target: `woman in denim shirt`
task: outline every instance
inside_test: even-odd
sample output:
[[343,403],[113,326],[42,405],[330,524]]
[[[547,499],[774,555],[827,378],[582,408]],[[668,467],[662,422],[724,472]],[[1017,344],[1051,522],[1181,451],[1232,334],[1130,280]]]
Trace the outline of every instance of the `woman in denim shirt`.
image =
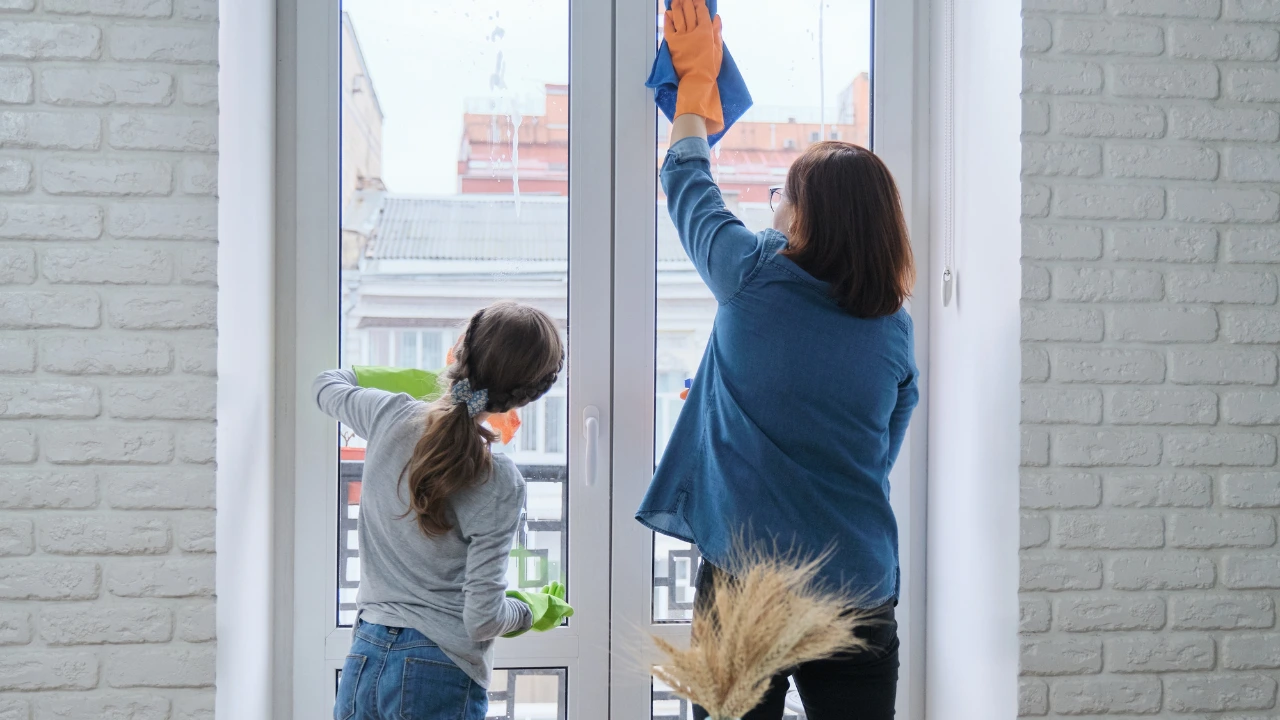
[[[899,590],[896,523],[889,499],[889,476],[918,397],[911,319],[904,305],[914,281],[912,255],[897,188],[887,168],[872,152],[845,142],[816,143],[790,167],[771,229],[752,234],[725,206],[711,173],[707,132],[719,130],[718,98],[696,97],[712,91],[715,83],[687,82],[687,78],[715,78],[719,68],[719,24],[709,22],[699,0],[676,0],[671,11],[700,19],[668,25],[666,36],[681,83],[670,147],[660,175],[669,210],[687,254],[720,305],[708,345],[672,437],[636,517],[653,530],[699,545],[704,561],[698,580],[699,600],[705,602],[714,574],[731,570],[733,543],[765,544],[810,554],[832,551],[819,579],[831,588],[845,590],[858,608],[874,608],[882,621],[864,630],[871,649],[797,667],[793,674],[809,720],[892,717],[898,670],[898,644],[894,612]],[[766,700],[746,720],[781,719],[788,685],[786,676],[777,677]]]

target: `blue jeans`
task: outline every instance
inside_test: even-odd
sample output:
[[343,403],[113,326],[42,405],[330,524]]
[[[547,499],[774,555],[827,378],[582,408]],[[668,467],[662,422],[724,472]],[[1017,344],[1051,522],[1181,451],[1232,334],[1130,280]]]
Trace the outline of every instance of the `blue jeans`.
[[488,706],[487,692],[447,657],[433,641],[412,628],[397,628],[357,621],[350,652],[345,661],[340,679],[334,711],[334,720],[483,720]]

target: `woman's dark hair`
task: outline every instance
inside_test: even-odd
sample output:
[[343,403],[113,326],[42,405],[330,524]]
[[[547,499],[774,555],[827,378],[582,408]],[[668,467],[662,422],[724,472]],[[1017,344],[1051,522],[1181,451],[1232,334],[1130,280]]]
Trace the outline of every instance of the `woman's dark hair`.
[[[473,314],[454,352],[454,360],[443,376],[450,386],[466,379],[475,391],[487,390],[486,412],[503,413],[541,398],[556,382],[564,360],[563,344],[554,321],[541,310],[511,302],[498,302]],[[475,421],[465,404],[455,404],[448,390],[430,406],[425,421],[425,428],[406,467],[411,513],[416,513],[419,528],[428,536],[438,536],[452,529],[453,518],[449,500],[455,494],[488,479],[493,461],[488,447],[497,436]]]
[[834,296],[844,310],[860,318],[882,317],[898,311],[909,296],[915,280],[913,256],[897,187],[889,170],[873,152],[847,142],[827,141],[815,144],[793,163],[787,176],[785,192],[793,213],[788,235],[789,247],[782,253],[819,280],[829,283]]

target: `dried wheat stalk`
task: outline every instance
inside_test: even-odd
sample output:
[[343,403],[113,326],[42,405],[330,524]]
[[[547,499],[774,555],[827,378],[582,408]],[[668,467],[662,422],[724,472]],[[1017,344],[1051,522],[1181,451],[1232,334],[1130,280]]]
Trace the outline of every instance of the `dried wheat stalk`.
[[827,658],[842,651],[866,648],[866,641],[855,636],[854,630],[870,622],[867,611],[850,611],[850,597],[820,590],[814,580],[827,555],[805,560],[789,555],[739,551],[730,576],[722,572],[715,577],[713,604],[694,613],[690,647],[684,651],[657,637],[652,638],[667,660],[653,672],[677,694],[703,707],[714,720],[740,718],[763,700],[773,676],[806,662]]

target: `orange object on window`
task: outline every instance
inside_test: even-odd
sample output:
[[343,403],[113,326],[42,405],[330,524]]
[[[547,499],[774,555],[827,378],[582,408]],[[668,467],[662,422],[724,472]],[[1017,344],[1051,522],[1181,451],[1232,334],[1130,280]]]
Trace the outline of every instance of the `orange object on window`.
[[723,52],[720,16],[711,17],[704,0],[674,0],[664,17],[664,34],[679,81],[675,114],[694,114],[705,118],[708,133],[714,134],[724,128],[723,111],[717,80],[721,67]]

